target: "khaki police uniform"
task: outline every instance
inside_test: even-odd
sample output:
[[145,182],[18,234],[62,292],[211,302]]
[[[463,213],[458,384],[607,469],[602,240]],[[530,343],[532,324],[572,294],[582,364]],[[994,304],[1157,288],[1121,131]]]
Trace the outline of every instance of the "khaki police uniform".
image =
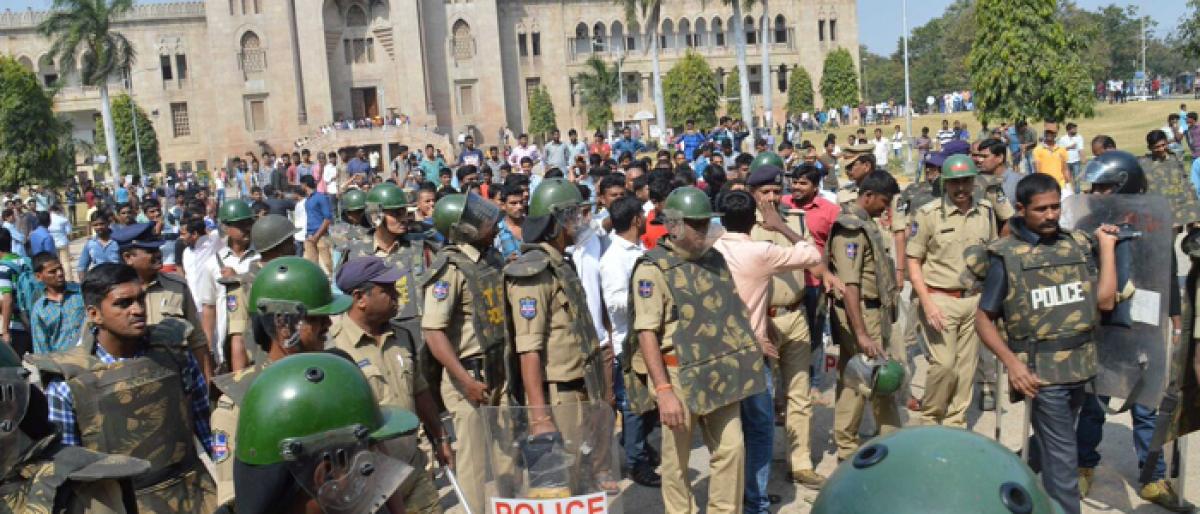
[[242,336],[247,362],[255,362],[266,357],[254,341],[250,318],[252,306],[249,305],[249,298],[250,288],[263,264],[259,259],[248,264],[248,271],[231,278],[222,278],[217,281],[225,286],[224,306],[227,318],[226,332],[227,338],[237,335]]
[[[688,395],[703,393],[679,387],[680,381],[673,337],[679,326],[680,306],[676,305],[669,291],[664,273],[656,266],[641,263],[634,268],[631,285],[631,312],[635,313],[630,333],[631,344],[637,344],[637,333],[649,330],[657,335],[663,360],[670,382],[676,386],[673,392],[679,399],[685,411],[684,425],[680,430],[662,430],[662,493],[666,513],[698,512],[688,473],[688,466],[694,431],[699,427],[702,439],[710,454],[710,474],[707,513],[741,513],[745,481],[744,440],[740,416],[740,403],[735,402],[701,416],[687,410]],[[647,371],[642,355],[637,353],[631,364],[635,372],[645,375]],[[685,311],[704,316],[704,312],[689,307]]]
[[[335,347],[349,354],[367,379],[378,402],[383,405],[393,405],[416,413],[416,395],[429,390],[423,376],[416,371],[415,343],[403,330],[395,326],[376,337],[369,335],[354,321],[344,315],[330,328],[330,337]],[[390,454],[412,466],[415,470],[404,481],[398,490],[402,495],[408,512],[429,513],[442,513],[438,492],[426,470],[427,461],[424,453],[418,449],[416,436],[408,436],[383,443]]]
[[[154,325],[169,317],[185,320],[193,327],[201,327],[200,317],[186,281],[173,274],[159,273],[155,278],[143,286],[145,292],[146,320],[147,325]],[[203,331],[195,328],[187,335],[187,346],[193,353],[200,350],[209,351],[209,343]]]
[[[863,320],[869,337],[883,343],[884,352],[893,352],[884,333],[885,329],[890,330],[891,314],[884,311],[885,301],[881,295],[892,295],[895,291],[881,291],[879,284],[892,282],[878,276],[877,270],[893,273],[895,266],[885,251],[876,251],[864,229],[848,230],[835,224],[827,248],[830,269],[846,286],[857,285],[860,291]],[[862,412],[869,400],[881,435],[900,429],[901,422],[894,398],[890,396],[875,396],[868,398],[852,388],[844,388],[839,380],[837,401],[835,407],[833,433],[839,460],[849,459],[859,447],[858,432],[862,419]],[[839,346],[839,377],[850,359],[859,353],[856,336],[851,327],[842,299],[837,299],[831,308],[833,341]],[[844,208],[843,215],[850,213],[863,220],[864,225],[871,223],[866,212],[855,204]]]
[[923,279],[930,294],[929,299],[943,315],[944,325],[941,331],[933,330],[924,314],[921,319],[926,341],[926,355],[929,360],[920,420],[925,424],[942,424],[966,428],[966,414],[973,394],[980,342],[975,326],[975,312],[978,305],[980,278],[968,269],[964,256],[970,248],[980,249],[998,236],[994,210],[988,201],[975,202],[964,213],[948,201],[940,200],[922,206],[911,220],[906,255],[920,261]]
[[[813,469],[810,444],[810,434],[813,403],[810,388],[810,368],[812,357],[812,339],[805,310],[805,271],[799,270],[791,272],[778,274],[772,280],[769,290],[770,302],[768,312],[774,333],[777,337],[780,388],[786,398],[785,426],[789,444],[788,459],[792,473]],[[799,209],[787,209],[783,213],[786,224],[805,240],[811,242],[812,238],[805,224],[804,211]],[[769,241],[782,247],[792,247],[792,243],[780,233],[763,229],[759,223],[751,229],[750,235],[753,240]],[[758,217],[761,223],[761,213]]]
[[270,363],[265,361],[239,371],[214,377],[214,383],[222,393],[213,410],[210,420],[214,444],[213,465],[213,477],[216,483],[218,504],[223,505],[232,502],[235,498],[234,467],[234,458],[236,443],[237,426],[240,410],[240,401],[254,379]]

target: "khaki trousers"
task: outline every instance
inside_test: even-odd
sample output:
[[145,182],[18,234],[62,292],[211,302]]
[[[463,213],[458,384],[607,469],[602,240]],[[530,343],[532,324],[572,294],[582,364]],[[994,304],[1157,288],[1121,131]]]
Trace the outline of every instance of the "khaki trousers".
[[[902,427],[894,396],[876,396],[868,397],[853,388],[844,388],[841,374],[849,360],[859,353],[855,336],[851,328],[844,308],[837,302],[831,307],[833,340],[839,347],[837,399],[834,413],[833,434],[839,461],[851,458],[859,446],[858,433],[863,418],[863,410],[869,401],[876,422],[879,426],[880,434],[887,434]],[[869,335],[877,340],[881,340],[881,320],[882,310],[878,308],[863,308],[864,322]],[[891,348],[885,346],[884,350],[890,354]]]
[[[489,440],[485,426],[486,421],[478,409],[467,400],[455,381],[450,377],[448,372],[443,371],[441,386],[441,394],[447,411],[451,414],[455,431],[456,441],[455,446],[456,476],[466,501],[472,513],[486,513],[488,507],[486,483],[491,479],[487,463],[491,462],[494,469],[511,469],[511,463],[508,456],[512,449],[503,447],[501,441]],[[499,491],[507,497],[511,497],[511,491]]]
[[785,426],[789,446],[788,457],[790,468],[793,473],[813,469],[810,444],[810,435],[813,404],[810,388],[810,367],[812,356],[811,340],[807,322],[802,312],[793,312],[775,318],[771,320],[783,338],[780,345],[778,364],[779,368],[780,390],[786,399]]
[[921,413],[921,424],[939,424],[962,428],[966,428],[966,414],[972,397],[977,366],[980,341],[975,329],[975,313],[979,300],[979,295],[959,298],[933,293],[930,297],[944,317],[943,331],[935,331],[930,327],[922,309],[922,326],[926,337],[927,357],[929,361]]
[[310,239],[305,239],[304,244],[304,258],[318,264],[328,275],[332,276],[332,260],[331,245],[327,234],[315,243]]
[[705,445],[710,453],[710,463],[709,498],[706,510],[708,514],[741,513],[745,482],[744,459],[744,440],[740,416],[740,403],[734,403],[720,408],[704,416],[696,415],[687,410],[685,397],[687,393],[679,384],[677,368],[667,367],[668,373],[672,384],[676,384],[675,393],[684,404],[685,416],[684,426],[677,430],[668,430],[664,425],[662,435],[662,493],[666,514],[699,513],[688,476],[688,466],[694,429],[699,428]]

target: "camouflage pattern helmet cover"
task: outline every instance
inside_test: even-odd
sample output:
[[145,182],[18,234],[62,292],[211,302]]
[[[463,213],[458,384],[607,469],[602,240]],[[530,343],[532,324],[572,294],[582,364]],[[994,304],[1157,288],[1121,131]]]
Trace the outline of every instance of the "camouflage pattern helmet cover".
[[536,189],[532,192],[528,208],[528,216],[534,218],[552,215],[562,210],[585,205],[585,201],[576,185],[562,178],[543,179]]
[[785,169],[785,163],[781,156],[773,152],[767,151],[756,155],[752,161],[750,167],[750,173],[754,172],[761,166],[765,164],[769,164],[777,167],[781,169]]
[[397,185],[389,183],[384,183],[372,187],[366,198],[367,204],[384,210],[391,209],[405,208],[411,206],[411,204],[406,193]]
[[326,353],[303,353],[289,356],[264,369],[253,382],[243,398],[237,428],[236,458],[246,464],[267,466],[285,461],[285,451],[296,451],[286,445],[287,441],[359,426],[366,437],[374,441],[388,440],[413,432],[419,424],[414,413],[392,406],[378,405],[369,383],[355,364],[340,356]]
[[332,315],[344,313],[352,303],[352,299],[345,295],[332,293],[329,279],[317,265],[300,257],[289,256],[275,259],[264,265],[257,275],[251,287],[249,301],[255,313],[290,313],[306,315]]
[[293,222],[283,215],[269,214],[256,220],[251,229],[251,241],[255,249],[261,253],[272,249],[281,244],[293,242],[295,234],[299,231]]
[[941,173],[940,178],[943,180],[949,180],[967,177],[973,177],[979,174],[974,162],[969,156],[958,154],[954,154],[946,157],[941,167]]
[[452,242],[471,243],[476,241],[480,234],[485,234],[488,227],[496,224],[500,218],[500,210],[492,203],[473,193],[446,195],[435,204],[433,216],[434,226],[436,230],[445,236]]
[[227,224],[245,220],[250,220],[254,218],[253,211],[248,203],[239,199],[230,199],[221,204],[218,213],[218,220],[222,223]]
[[980,514],[1055,514],[1065,512],[1045,491],[1031,470],[1012,451],[988,438],[967,430],[938,426],[908,427],[874,439],[858,450],[852,458],[842,463],[823,486],[813,505],[812,514],[872,514],[886,512],[969,512]]
[[1092,159],[1085,169],[1085,181],[1093,185],[1097,184],[1114,185],[1118,194],[1137,194],[1145,192],[1148,186],[1146,175],[1137,158],[1130,153],[1118,150],[1110,150]]
[[341,196],[342,210],[346,211],[364,210],[367,206],[367,201],[368,195],[360,189],[355,188],[347,191]]
[[698,188],[691,186],[684,186],[676,189],[669,194],[664,203],[663,212],[668,219],[679,219],[706,220],[723,214],[712,211],[712,205],[708,195]]
[[8,470],[16,457],[16,452],[23,448],[13,440],[25,415],[30,397],[29,371],[22,366],[19,356],[8,344],[0,343],[0,465],[0,469]]

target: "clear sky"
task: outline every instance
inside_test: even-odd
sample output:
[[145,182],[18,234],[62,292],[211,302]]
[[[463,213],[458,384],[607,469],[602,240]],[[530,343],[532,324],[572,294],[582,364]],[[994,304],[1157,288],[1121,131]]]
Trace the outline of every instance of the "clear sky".
[[[876,53],[889,56],[896,48],[896,43],[902,32],[901,19],[902,0],[858,0],[860,42]],[[1075,0],[1082,8],[1093,9],[1108,4],[1127,5],[1137,5],[1159,23],[1157,34],[1163,34],[1174,29],[1186,11],[1184,0]],[[941,14],[953,0],[908,0],[908,22],[910,27],[918,26]],[[0,7],[12,9],[25,9],[31,7],[38,9],[48,8],[51,0],[0,0]],[[169,0],[138,0],[149,3],[162,3]]]

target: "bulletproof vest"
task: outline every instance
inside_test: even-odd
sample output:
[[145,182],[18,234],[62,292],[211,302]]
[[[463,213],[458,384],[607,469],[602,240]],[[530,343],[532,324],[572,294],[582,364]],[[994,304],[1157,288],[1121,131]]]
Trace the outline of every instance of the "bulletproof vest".
[[[464,275],[464,281],[470,290],[475,303],[471,323],[483,353],[484,377],[490,390],[497,390],[504,385],[506,376],[505,365],[507,358],[507,321],[505,303],[505,288],[501,258],[494,248],[489,247],[477,262],[473,262],[456,246],[446,246],[437,256],[422,283],[422,289],[442,275],[451,263]],[[440,366],[424,344],[415,355],[417,355],[419,369],[429,377],[435,369],[440,375]]]
[[[878,224],[874,220],[861,218],[848,206],[843,206],[842,213],[835,219],[835,225],[850,230],[862,230],[867,236],[873,256],[877,289],[879,293],[879,299],[885,312],[891,320],[895,322],[894,296],[897,290],[891,259],[887,252],[887,247],[878,228]],[[882,335],[885,345],[890,338],[890,330],[884,329]]]
[[915,213],[923,206],[939,198],[940,192],[933,183],[925,181],[912,184],[901,193],[901,197],[897,203],[897,209],[903,214],[910,215]]
[[973,195],[976,201],[986,199],[993,202],[1010,202],[1002,186],[1002,178],[982,173],[975,176],[973,191]]
[[[0,475],[0,514],[50,513],[67,512],[77,498],[74,484],[104,480],[126,480],[148,469],[148,464],[142,460],[119,455],[109,455],[78,447],[62,445],[57,434],[33,443],[26,452],[26,458]],[[137,503],[125,494],[124,505],[109,506],[115,511],[135,512]],[[21,434],[23,441],[30,441]]]
[[[688,409],[694,414],[704,415],[763,391],[766,387],[763,356],[750,324],[745,305],[736,293],[734,282],[724,259],[718,251],[710,250],[696,261],[684,260],[667,250],[668,242],[657,246],[639,258],[636,266],[653,265],[663,273],[674,308],[666,314],[668,322],[678,322],[671,338],[679,365],[678,374]],[[641,397],[649,396],[644,383],[626,365],[627,386],[632,383]],[[636,331],[630,331],[625,347],[631,358],[638,349]],[[630,303],[633,295],[639,284],[630,284]]]
[[256,363],[247,368],[238,371],[216,376],[213,379],[213,383],[221,392],[226,397],[235,405],[240,405],[242,399],[257,376],[266,366],[267,362]]
[[601,400],[607,388],[607,371],[604,365],[603,355],[587,303],[587,296],[576,271],[568,259],[564,258],[560,263],[554,263],[541,245],[521,245],[520,257],[505,267],[505,275],[517,277],[528,277],[533,276],[545,269],[549,269],[562,289],[567,298],[572,332],[579,336],[580,350],[584,356],[584,380],[590,400]]
[[188,353],[183,343],[187,324],[177,320],[165,320],[153,327],[146,339],[145,355],[108,364],[102,362],[93,354],[96,343],[93,338],[67,351],[26,357],[42,372],[44,382],[59,376],[70,389],[76,418],[83,446],[98,452],[126,455],[150,461],[150,470],[133,478],[142,508],[157,507],[156,511],[165,511],[175,500],[176,487],[154,487],[202,467],[193,443],[192,415],[189,409],[190,399],[184,394],[183,375]]
[[1096,275],[1088,258],[1089,244],[1082,232],[1066,231],[1052,244],[1031,244],[1017,237],[1005,237],[989,245],[990,254],[1002,258],[1006,269],[1008,292],[1003,304],[1009,345],[1039,377],[1052,384],[1074,383],[1089,379],[1097,373],[1097,360],[1094,331],[1098,322],[1097,303],[1093,280]]

